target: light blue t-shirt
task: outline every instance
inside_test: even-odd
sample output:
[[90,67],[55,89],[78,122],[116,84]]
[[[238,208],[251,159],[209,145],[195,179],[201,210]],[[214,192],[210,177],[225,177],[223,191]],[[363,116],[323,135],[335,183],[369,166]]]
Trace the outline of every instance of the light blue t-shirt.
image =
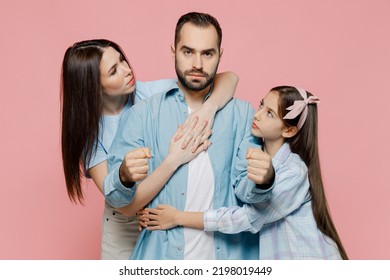
[[[111,116],[103,115],[100,122],[99,133],[98,141],[96,150],[92,154],[91,160],[87,163],[85,167],[86,171],[91,168],[106,160],[108,152],[116,133],[120,122],[125,112],[129,110],[132,105],[130,98],[120,114]],[[176,83],[177,79],[163,79],[159,80],[147,82],[138,81],[136,82],[134,103],[137,104],[141,100],[147,99],[153,95],[158,93],[165,92],[172,84]],[[86,174],[89,177],[88,171]]]
[[[128,150],[146,146],[151,149],[153,156],[149,161],[149,173],[153,172],[161,163],[168,153],[170,140],[174,134],[179,124],[183,123],[188,117],[188,108],[183,95],[176,83],[165,93],[155,95],[148,99],[141,101],[124,115],[113,143],[109,152],[108,160],[109,172],[104,181],[104,193],[107,203],[116,208],[124,206],[130,203],[134,197],[137,187],[127,188],[122,185],[119,178],[119,168],[124,156]],[[258,140],[251,135],[251,128],[254,112],[249,103],[234,98],[222,109],[216,115],[210,140],[213,144],[208,150],[214,175],[214,183],[213,204],[215,208],[243,204],[235,197],[234,188],[241,184],[254,185],[246,176],[247,169],[246,152],[248,147],[258,147]],[[184,259],[184,232],[182,226],[167,230],[150,231],[146,230],[141,231],[131,259]],[[215,255],[217,259],[257,259],[259,254],[258,247],[258,234],[244,233],[227,235],[215,231],[214,235]],[[169,204],[180,210],[184,210],[187,194],[188,170],[188,163],[177,169],[165,186],[148,206],[153,208],[160,204]]]

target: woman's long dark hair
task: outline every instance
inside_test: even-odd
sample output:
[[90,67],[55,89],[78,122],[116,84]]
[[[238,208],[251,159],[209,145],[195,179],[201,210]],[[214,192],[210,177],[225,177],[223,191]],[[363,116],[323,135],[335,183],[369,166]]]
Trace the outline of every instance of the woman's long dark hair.
[[[312,200],[312,209],[318,227],[320,231],[332,239],[337,245],[342,258],[347,260],[348,257],[331,217],[325,194],[321,172],[318,148],[318,116],[316,104],[309,104],[307,117],[305,123],[296,135],[288,140],[292,152],[298,154],[308,167],[308,174],[310,185],[310,189]],[[294,104],[294,100],[304,100],[299,92],[295,87],[285,86],[278,86],[270,90],[278,92],[279,96],[279,115],[284,116],[289,112],[285,109]],[[284,125],[288,127],[297,126],[300,116],[299,114],[295,119],[283,119]],[[308,97],[313,95],[307,91]]]
[[[64,56],[62,67],[61,80],[62,139],[61,140],[63,165],[67,191],[70,199],[77,204],[77,200],[82,203],[84,198],[81,186],[81,180],[84,175],[84,165],[90,161],[97,146],[97,138],[99,134],[99,122],[102,116],[103,104],[103,95],[100,78],[100,64],[104,48],[111,47],[120,52],[128,63],[126,56],[118,45],[111,41],[102,39],[79,42],[68,48]],[[129,97],[133,99],[133,93]]]

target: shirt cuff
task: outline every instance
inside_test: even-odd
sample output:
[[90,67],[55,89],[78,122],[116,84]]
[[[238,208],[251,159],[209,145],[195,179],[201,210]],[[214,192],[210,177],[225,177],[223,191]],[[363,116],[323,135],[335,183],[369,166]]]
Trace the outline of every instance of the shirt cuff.
[[113,169],[106,177],[104,181],[104,193],[106,202],[113,207],[117,208],[125,206],[129,204],[134,198],[137,189],[136,185],[131,188],[126,187],[121,183],[119,175],[119,166]]
[[218,227],[217,222],[217,210],[207,210],[206,212],[205,210],[203,217],[204,231],[217,231]]

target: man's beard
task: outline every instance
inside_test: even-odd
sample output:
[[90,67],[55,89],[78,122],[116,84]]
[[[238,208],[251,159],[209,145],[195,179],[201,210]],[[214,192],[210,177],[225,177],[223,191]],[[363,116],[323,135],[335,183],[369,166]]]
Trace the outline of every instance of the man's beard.
[[[214,82],[214,80],[216,73],[217,69],[217,67],[213,73],[209,74],[200,70],[190,70],[184,71],[184,73],[179,69],[178,68],[176,63],[175,68],[178,79],[183,86],[184,87],[189,90],[194,91],[201,91],[207,88],[210,84]],[[202,75],[201,79],[205,78],[205,81],[201,81],[196,79],[194,79],[191,81],[186,79],[186,76],[191,74],[195,74]]]

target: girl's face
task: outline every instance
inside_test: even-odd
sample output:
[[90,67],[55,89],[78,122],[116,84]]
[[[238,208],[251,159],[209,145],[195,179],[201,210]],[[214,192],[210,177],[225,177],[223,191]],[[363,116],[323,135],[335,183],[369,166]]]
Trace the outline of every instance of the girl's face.
[[122,55],[112,47],[108,47],[104,49],[104,50],[100,64],[100,73],[101,85],[104,93],[110,96],[118,96],[132,93],[135,88],[135,78],[130,67]]
[[284,140],[283,136],[283,132],[286,130],[286,126],[284,125],[282,120],[278,114],[279,96],[277,92],[271,90],[265,97],[261,102],[259,108],[255,114],[252,125],[252,134],[257,137],[262,138],[266,141],[277,141]]

